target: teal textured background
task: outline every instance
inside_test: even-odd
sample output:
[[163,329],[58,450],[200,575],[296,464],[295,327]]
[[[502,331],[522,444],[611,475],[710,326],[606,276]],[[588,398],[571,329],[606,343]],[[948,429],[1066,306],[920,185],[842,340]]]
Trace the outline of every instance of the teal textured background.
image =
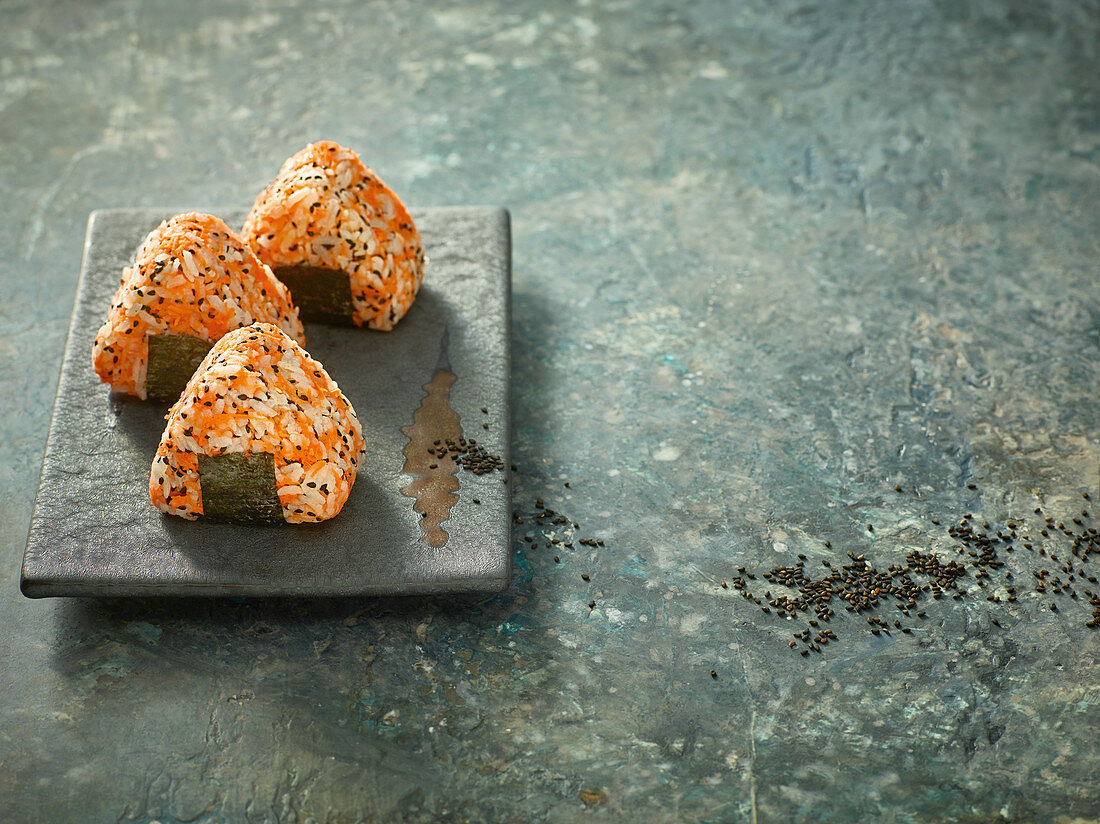
[[[1017,604],[990,605],[982,595],[937,602],[912,636],[876,637],[844,613],[832,624],[842,641],[807,659],[788,651],[789,627],[720,587],[737,569],[869,552],[882,567],[915,548],[952,552],[943,525],[969,512],[996,523],[1037,506],[1067,518],[1100,486],[1100,288],[1097,283],[1100,228],[1100,9],[1095,2],[746,2],[221,4],[6,2],[0,8],[0,373],[6,401],[0,428],[0,813],[2,821],[272,822],[875,821],[1094,821],[1099,817],[1100,635],[1086,628],[1083,602],[1050,613],[1024,583]],[[99,207],[248,204],[291,152],[320,137],[351,145],[410,205],[499,204],[512,210],[514,243],[513,343],[515,500],[526,512],[539,496],[606,542],[553,559],[515,534],[515,585],[484,601],[190,602],[27,601],[17,583],[88,213]],[[1032,558],[1015,557],[1016,579],[1030,581]]]

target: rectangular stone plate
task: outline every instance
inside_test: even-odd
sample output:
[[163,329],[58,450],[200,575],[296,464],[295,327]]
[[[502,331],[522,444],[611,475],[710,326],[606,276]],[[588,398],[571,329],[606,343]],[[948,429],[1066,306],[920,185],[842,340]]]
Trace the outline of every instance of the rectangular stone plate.
[[[338,517],[320,524],[244,525],[190,521],[162,514],[149,503],[149,468],[163,429],[166,406],[112,394],[93,372],[90,356],[94,337],[108,310],[122,272],[147,233],[171,212],[135,209],[97,211],[90,218],[81,273],[22,571],[21,588],[26,596],[318,596],[502,591],[510,581],[510,496],[505,471],[476,474],[456,468],[457,497],[442,524],[446,542],[437,548],[423,536],[415,499],[401,493],[418,478],[405,473],[406,434],[431,382],[451,388],[441,401],[457,414],[464,437],[473,438],[509,466],[510,229],[508,212],[497,208],[459,207],[412,210],[429,258],[425,282],[413,307],[392,332],[306,324],[306,350],[323,364],[352,403],[363,425],[366,451],[349,499]],[[217,213],[235,228],[243,224],[243,210]]]

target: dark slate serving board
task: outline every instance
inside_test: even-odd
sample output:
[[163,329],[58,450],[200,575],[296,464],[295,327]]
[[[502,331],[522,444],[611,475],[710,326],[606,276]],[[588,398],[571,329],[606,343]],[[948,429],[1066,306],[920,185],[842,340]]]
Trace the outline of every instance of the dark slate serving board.
[[[147,233],[171,212],[146,209],[105,210],[91,214],[83,263],[21,576],[21,589],[26,596],[251,595],[309,596],[500,591],[510,580],[510,497],[505,471],[476,474],[456,468],[457,498],[442,525],[447,540],[437,549],[423,536],[415,499],[401,493],[416,477],[405,473],[406,434],[431,382],[449,385],[449,420],[509,465],[509,397],[510,230],[508,212],[498,208],[456,207],[413,210],[429,260],[424,286],[406,317],[390,333],[306,324],[306,349],[324,365],[354,406],[365,430],[366,452],[349,500],[336,518],[321,524],[257,526],[188,521],[159,513],[148,501],[148,473],[164,424],[165,406],[114,395],[98,380],[91,367],[91,344],[113,297],[122,271]],[[244,211],[215,212],[236,228],[243,223]]]

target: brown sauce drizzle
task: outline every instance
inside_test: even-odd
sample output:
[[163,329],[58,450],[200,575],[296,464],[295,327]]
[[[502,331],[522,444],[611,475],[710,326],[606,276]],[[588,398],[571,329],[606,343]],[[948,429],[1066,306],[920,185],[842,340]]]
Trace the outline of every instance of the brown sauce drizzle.
[[443,448],[437,448],[448,439],[456,441],[463,436],[459,415],[450,407],[449,396],[456,377],[450,370],[440,368],[429,383],[423,386],[426,394],[413,417],[413,423],[400,430],[410,439],[404,450],[405,461],[403,472],[413,477],[413,481],[401,490],[403,495],[415,499],[414,510],[421,515],[422,540],[436,549],[446,545],[448,535],[442,528],[442,524],[450,518],[450,510],[458,500],[457,465]]

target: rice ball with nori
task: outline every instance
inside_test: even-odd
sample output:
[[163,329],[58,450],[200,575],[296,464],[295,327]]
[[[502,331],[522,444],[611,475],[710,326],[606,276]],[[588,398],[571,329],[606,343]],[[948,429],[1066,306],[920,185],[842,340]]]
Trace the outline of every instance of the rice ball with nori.
[[161,511],[193,520],[200,516],[218,520],[312,522],[330,519],[340,512],[354,483],[363,443],[362,429],[353,408],[323,367],[275,325],[261,323],[229,333],[212,348],[172,409],[150,471],[150,498]]
[[355,152],[329,140],[309,145],[286,161],[275,179],[257,198],[241,233],[257,254],[291,290],[305,320],[367,327],[377,330],[391,330],[410,308],[422,282],[426,262],[418,230],[397,195],[363,164]]
[[149,234],[136,254],[134,266],[125,268],[111,308],[93,343],[93,365],[98,377],[115,391],[174,403],[210,346],[228,332],[260,321],[275,324],[299,343],[304,341],[304,331],[287,289],[223,221],[209,214],[185,213],[163,222]]

